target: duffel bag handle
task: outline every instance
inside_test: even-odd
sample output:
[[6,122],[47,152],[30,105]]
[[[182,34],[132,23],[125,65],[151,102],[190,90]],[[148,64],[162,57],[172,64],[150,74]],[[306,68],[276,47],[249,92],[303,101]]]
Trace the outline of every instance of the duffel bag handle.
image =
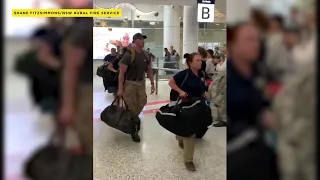
[[58,123],[56,123],[55,129],[53,133],[50,138],[49,143],[50,144],[56,145],[59,146],[64,146],[64,145],[66,141],[66,128]]
[[[128,106],[126,102],[123,97],[119,97],[117,96],[111,104],[111,105],[115,105],[113,104],[117,101],[119,101],[119,103],[121,102],[118,100],[122,100],[123,101],[126,108],[127,110],[128,108]],[[119,104],[119,105],[120,105],[121,104]]]

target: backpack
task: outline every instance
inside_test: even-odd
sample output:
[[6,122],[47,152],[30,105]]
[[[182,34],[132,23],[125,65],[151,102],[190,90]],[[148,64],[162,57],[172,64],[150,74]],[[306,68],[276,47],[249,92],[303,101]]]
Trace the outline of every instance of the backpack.
[[[135,55],[135,50],[132,48],[126,50],[130,50],[131,58],[131,64],[135,61],[135,57],[136,53]],[[148,54],[144,49],[143,52],[145,56],[145,59],[146,57],[148,64],[149,62],[149,55]]]

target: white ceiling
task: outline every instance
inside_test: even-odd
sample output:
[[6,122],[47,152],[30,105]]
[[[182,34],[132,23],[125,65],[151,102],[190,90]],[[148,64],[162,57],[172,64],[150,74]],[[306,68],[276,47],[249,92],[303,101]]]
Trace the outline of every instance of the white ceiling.
[[[180,5],[178,6],[185,5],[194,5],[198,2],[195,0],[174,0],[176,1],[168,0],[151,0],[153,1],[148,1],[148,4],[167,5]],[[94,0],[94,4],[95,3],[101,7],[104,7],[105,4],[107,8],[108,7],[107,4],[114,3],[121,3],[140,4],[146,4],[146,1],[144,0]],[[220,12],[225,14],[226,12],[226,0],[216,0],[215,3],[216,7]]]

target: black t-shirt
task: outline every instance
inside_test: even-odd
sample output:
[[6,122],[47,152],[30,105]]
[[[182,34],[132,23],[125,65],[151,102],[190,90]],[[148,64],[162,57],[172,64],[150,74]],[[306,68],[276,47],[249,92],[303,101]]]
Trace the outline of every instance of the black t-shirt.
[[[204,73],[201,71],[200,70],[197,77],[195,74],[190,70],[192,69],[186,69],[176,74],[173,78],[175,81],[178,87],[184,91],[188,94],[188,98],[202,98],[205,91],[205,80]],[[170,100],[172,101],[176,101],[179,95],[176,91],[172,90],[171,89],[170,96]],[[184,82],[184,80],[187,74],[188,74],[187,78]]]
[[117,70],[119,69],[119,65],[120,59],[116,58],[111,61],[111,62],[113,66],[114,69]]
[[115,58],[116,60],[116,56],[111,56],[113,55],[109,54],[105,56],[104,61],[106,62],[110,62],[111,63]]

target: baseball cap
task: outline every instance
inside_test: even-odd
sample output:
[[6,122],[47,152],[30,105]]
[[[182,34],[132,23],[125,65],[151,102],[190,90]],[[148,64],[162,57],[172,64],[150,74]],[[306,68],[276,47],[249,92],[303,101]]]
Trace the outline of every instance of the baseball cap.
[[148,37],[145,35],[140,34],[142,33],[136,33],[133,37],[133,41],[137,39],[145,39]]

